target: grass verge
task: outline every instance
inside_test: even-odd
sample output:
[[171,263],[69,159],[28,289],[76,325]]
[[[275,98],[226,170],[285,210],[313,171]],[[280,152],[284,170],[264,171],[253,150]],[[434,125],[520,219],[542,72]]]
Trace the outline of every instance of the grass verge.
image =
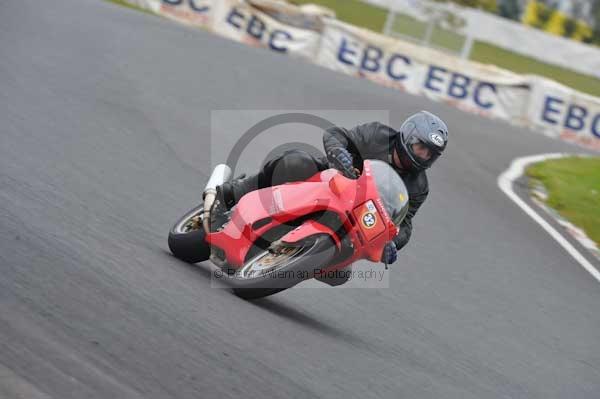
[[381,32],[383,28],[387,14],[387,10],[363,2],[359,0],[288,0],[292,3],[299,4],[313,3],[327,7],[335,11],[337,19],[354,25],[363,27],[377,32]]
[[[600,79],[550,64],[506,50],[488,43],[475,41],[470,58],[475,61],[491,64],[522,74],[535,74],[547,77],[580,91],[600,97]],[[290,0],[296,4],[312,3],[319,4],[333,9],[340,20],[378,32],[382,32],[387,14],[387,10],[356,0]],[[394,29],[400,33],[415,37],[422,37],[425,30],[425,24],[407,15],[398,15]],[[434,32],[432,43],[437,46],[450,49],[456,52],[461,48],[463,39],[455,33],[438,29]]]
[[542,183],[548,192],[548,197],[546,204],[556,210],[562,216],[585,231],[588,237],[600,245],[600,157],[570,157],[540,162],[529,167],[526,172],[527,176]]
[[128,8],[133,9],[153,15],[157,15],[156,14],[149,10],[130,3],[125,0],[105,0],[111,3],[117,4]]

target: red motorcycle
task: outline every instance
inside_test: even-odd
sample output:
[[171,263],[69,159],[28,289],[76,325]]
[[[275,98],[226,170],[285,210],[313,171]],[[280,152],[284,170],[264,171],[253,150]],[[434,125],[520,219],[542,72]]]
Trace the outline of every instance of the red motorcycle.
[[387,163],[375,160],[367,160],[358,179],[348,179],[335,169],[319,172],[307,180],[265,188],[246,194],[228,214],[223,223],[209,223],[208,211],[214,199],[214,189],[218,183],[228,180],[230,173],[224,164],[216,168],[205,191],[204,203],[188,212],[171,229],[168,242],[174,256],[188,262],[195,263],[209,259],[224,271],[220,277],[238,296],[249,299],[267,296],[291,287],[305,280],[342,269],[362,258],[379,263],[385,244],[397,235],[399,227],[408,210],[408,192],[401,178]]

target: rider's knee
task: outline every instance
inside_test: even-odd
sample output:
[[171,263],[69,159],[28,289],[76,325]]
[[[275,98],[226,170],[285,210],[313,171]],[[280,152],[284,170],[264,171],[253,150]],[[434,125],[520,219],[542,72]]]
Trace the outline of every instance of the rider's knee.
[[319,171],[319,168],[317,162],[313,156],[306,152],[301,150],[289,150],[284,152],[273,165],[272,175],[272,184],[274,185],[281,184],[285,182],[304,180],[312,176]]

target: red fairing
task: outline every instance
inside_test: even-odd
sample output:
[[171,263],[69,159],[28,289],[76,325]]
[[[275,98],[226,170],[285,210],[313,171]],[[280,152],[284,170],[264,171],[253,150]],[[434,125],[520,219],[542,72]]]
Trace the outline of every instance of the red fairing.
[[336,213],[343,226],[341,234],[348,237],[345,245],[351,244],[352,254],[339,263],[328,267],[328,270],[342,268],[359,259],[369,259],[376,262],[380,262],[383,246],[397,234],[397,229],[385,210],[370,172],[369,161],[365,161],[363,174],[357,180],[347,179],[334,169],[319,172],[306,181],[290,183],[258,190],[247,194],[240,200],[233,212],[231,220],[221,231],[207,235],[207,241],[213,246],[223,249],[228,263],[233,267],[242,267],[246,256],[253,243],[268,231],[284,223],[303,218],[305,222],[282,238],[284,242],[294,243],[316,234],[326,234],[330,236],[340,251],[343,241],[339,231],[334,231],[317,217],[313,220],[309,215],[324,211]]
[[319,234],[326,234],[332,237],[338,249],[341,249],[341,244],[337,235],[332,229],[316,221],[312,220],[308,220],[302,224],[302,225],[291,231],[281,238],[283,242],[291,244],[300,242],[305,239],[311,236]]

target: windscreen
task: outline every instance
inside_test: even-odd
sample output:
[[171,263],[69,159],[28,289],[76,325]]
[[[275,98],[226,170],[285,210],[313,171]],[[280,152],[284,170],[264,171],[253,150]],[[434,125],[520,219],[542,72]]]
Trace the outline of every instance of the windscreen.
[[376,184],[378,192],[383,202],[385,208],[388,214],[398,227],[408,212],[408,204],[409,198],[407,189],[403,181],[396,171],[388,164],[384,162],[376,160],[370,160],[370,166],[371,172]]

